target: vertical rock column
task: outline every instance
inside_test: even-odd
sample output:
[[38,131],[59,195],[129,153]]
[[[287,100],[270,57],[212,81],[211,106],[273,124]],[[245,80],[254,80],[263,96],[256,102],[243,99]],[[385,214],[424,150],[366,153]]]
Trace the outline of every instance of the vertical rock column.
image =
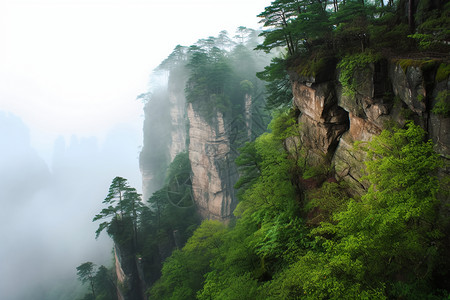
[[208,123],[199,113],[191,102],[187,109],[187,113],[190,125],[189,130],[189,158],[191,162],[193,196],[201,216],[206,219],[214,219],[225,221],[232,216],[232,212],[235,206],[235,197],[234,184],[237,179],[237,173],[234,161],[231,156],[230,140],[225,127],[225,121],[222,113],[217,112]]

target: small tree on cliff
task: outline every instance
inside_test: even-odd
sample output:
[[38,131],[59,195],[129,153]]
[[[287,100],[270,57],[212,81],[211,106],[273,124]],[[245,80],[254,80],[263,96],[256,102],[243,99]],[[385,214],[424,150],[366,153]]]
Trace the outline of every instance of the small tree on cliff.
[[134,246],[137,247],[137,239],[138,221],[143,209],[143,205],[141,199],[141,195],[137,193],[135,188],[130,187],[126,179],[121,177],[115,177],[110,186],[108,194],[103,203],[108,205],[108,207],[101,210],[102,211],[93,218],[93,222],[103,219],[111,218],[109,219],[111,220],[100,223],[96,233],[96,239],[105,228],[109,234],[116,242],[131,238],[127,234],[128,231],[132,230],[132,237]]
[[84,284],[87,282],[89,282],[92,291],[93,299],[97,298],[96,297],[94,285],[94,272],[95,266],[96,265],[91,262],[85,262],[76,268],[77,270],[77,274],[80,281]]
[[134,188],[130,188],[124,192],[123,206],[126,214],[130,218],[133,228],[133,237],[134,245],[137,249],[138,237],[138,224],[139,218],[142,213],[144,205],[141,200],[141,195],[137,193],[137,192]]
[[[116,218],[118,217],[122,219],[124,210],[123,203],[124,194],[126,190],[130,189],[126,179],[121,177],[115,177],[112,182],[110,186],[108,194],[103,203],[108,205],[108,207],[101,210],[102,211],[93,218],[93,222],[102,219],[111,217]],[[104,229],[109,227],[111,223],[105,221],[100,224],[96,232],[96,239]]]

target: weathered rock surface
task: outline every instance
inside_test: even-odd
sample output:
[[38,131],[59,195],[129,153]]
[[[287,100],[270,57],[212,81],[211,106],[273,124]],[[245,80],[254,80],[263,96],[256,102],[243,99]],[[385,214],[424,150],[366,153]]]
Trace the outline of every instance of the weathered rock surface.
[[231,148],[229,137],[225,127],[225,121],[222,113],[218,112],[212,119],[212,122],[208,122],[199,114],[197,105],[190,103],[187,109],[187,113],[189,121],[189,158],[191,162],[193,195],[197,206],[202,217],[206,219],[210,219],[227,220],[232,216],[232,212],[236,204],[234,186],[237,179],[237,170],[232,157]]
[[321,164],[325,158],[331,158],[337,145],[339,138],[348,128],[348,114],[341,108],[337,104],[337,100],[332,82],[328,82],[317,84],[312,84],[310,87],[302,83],[294,81],[293,84],[294,105],[302,112],[298,120],[302,127],[301,134],[301,138],[303,145],[311,151],[311,159],[314,160],[313,164]]
[[427,93],[425,86],[423,71],[418,67],[411,66],[406,68],[406,73],[399,64],[391,64],[389,70],[389,77],[391,80],[393,92],[398,97],[406,104],[411,111],[421,116],[426,112],[425,98]]
[[431,110],[437,102],[438,94],[448,90],[450,86],[450,79],[439,83],[430,84],[430,78],[435,78],[431,70],[425,71],[418,67],[410,66],[404,70],[397,64],[393,62],[381,61],[355,73],[353,78],[357,88],[355,95],[350,96],[343,93],[341,85],[338,80],[321,82],[313,78],[309,82],[303,77],[291,76],[294,99],[292,104],[302,112],[298,120],[302,131],[301,135],[302,143],[314,153],[308,164],[315,165],[328,162],[323,157],[332,159],[330,164],[334,166],[336,177],[352,183],[357,194],[368,188],[361,178],[364,174],[364,166],[365,154],[353,146],[356,141],[370,141],[374,135],[378,135],[383,130],[395,123],[403,125],[407,119],[412,119],[418,124],[424,127],[435,144],[438,152],[448,157],[450,145],[450,118],[432,113]]

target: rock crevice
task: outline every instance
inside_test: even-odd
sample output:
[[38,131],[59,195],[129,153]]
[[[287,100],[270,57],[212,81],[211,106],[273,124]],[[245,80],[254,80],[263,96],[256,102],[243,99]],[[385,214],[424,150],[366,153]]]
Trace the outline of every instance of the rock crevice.
[[193,195],[201,216],[206,219],[211,219],[226,220],[231,218],[233,210],[236,204],[234,185],[237,179],[237,172],[234,160],[231,156],[231,146],[223,114],[219,112],[212,118],[211,122],[207,122],[198,112],[197,104],[189,103],[187,110],[187,114],[189,122],[189,158],[191,163],[192,173],[192,181]]
[[388,128],[394,124],[402,125],[409,119],[413,120],[427,131],[429,136],[436,145],[436,150],[444,156],[450,155],[449,149],[450,141],[450,118],[432,113],[432,109],[437,102],[436,98],[450,87],[450,82],[448,78],[442,82],[434,82],[430,85],[430,80],[435,78],[432,70],[423,70],[419,67],[409,66],[404,69],[397,63],[382,60],[376,63],[369,64],[366,69],[354,71],[353,81],[357,87],[354,95],[347,95],[338,79],[339,70],[335,70],[334,66],[330,66],[328,71],[335,74],[335,79],[321,82],[314,78],[305,81],[305,78],[291,74],[294,107],[301,112],[298,121],[301,131],[301,139],[303,146],[310,150],[313,155],[308,157],[308,163],[313,166],[324,164],[330,164],[334,167],[336,179],[342,179],[354,184],[356,193],[361,193],[367,188],[367,184],[361,180],[364,173],[364,166],[365,154],[361,151],[356,151],[353,145],[357,141],[370,141],[374,135],[379,135],[381,131]]

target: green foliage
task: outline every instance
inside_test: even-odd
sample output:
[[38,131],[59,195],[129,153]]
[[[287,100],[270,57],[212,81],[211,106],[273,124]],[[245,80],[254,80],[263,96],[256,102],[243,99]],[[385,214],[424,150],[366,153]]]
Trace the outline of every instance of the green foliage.
[[[448,275],[446,258],[445,223],[437,213],[438,202],[437,195],[441,188],[435,173],[441,164],[431,142],[423,142],[424,131],[410,122],[404,129],[387,130],[370,142],[359,144],[359,148],[367,152],[367,181],[371,183],[369,191],[359,199],[350,199],[347,193],[349,187],[341,183],[326,182],[319,188],[308,193],[305,207],[300,206],[298,189],[292,184],[298,173],[292,172],[292,166],[297,164],[295,158],[286,151],[285,141],[299,133],[294,111],[282,111],[277,114],[270,126],[271,133],[266,133],[240,149],[241,154],[236,161],[240,170],[241,178],[237,185],[240,201],[235,211],[236,221],[227,228],[219,223],[206,221],[194,233],[182,250],[174,252],[164,265],[161,280],[150,290],[150,295],[159,299],[327,299],[385,299],[395,297],[411,299],[437,299],[448,292],[436,289],[437,278]],[[308,215],[307,221],[302,219],[301,215]]]
[[449,77],[450,73],[450,64],[442,63],[441,63],[438,68],[436,73],[435,80],[436,82],[440,82],[445,80]]
[[184,152],[177,155],[169,166],[165,180],[165,185],[151,196],[149,200],[149,209],[145,210],[140,219],[140,240],[144,240],[140,252],[142,258],[145,276],[151,282],[156,281],[159,277],[161,270],[162,261],[171,254],[172,250],[178,248],[182,247],[199,222],[199,218],[196,212],[192,197],[192,184],[190,180],[191,170],[188,152]]
[[240,82],[240,85],[242,89],[246,92],[250,92],[254,87],[252,82],[248,80],[244,80]]
[[347,1],[340,6],[338,11],[331,15],[330,20],[333,24],[337,24],[336,28],[333,33],[335,41],[339,46],[343,46],[347,53],[358,52],[364,52],[368,45],[368,37],[369,29],[368,27],[372,20],[375,10],[373,4],[369,2],[359,1]]
[[335,213],[334,217],[338,224],[324,223],[314,232],[332,234],[336,237],[325,244],[330,265],[338,262],[340,271],[331,269],[330,278],[347,278],[347,282],[340,282],[345,286],[350,285],[362,292],[390,290],[389,283],[402,273],[403,281],[423,288],[430,279],[430,272],[436,265],[436,246],[442,242],[443,235],[438,228],[436,209],[437,202],[436,195],[439,189],[439,182],[433,173],[440,166],[438,155],[433,151],[431,142],[423,142],[424,132],[420,127],[408,123],[407,128],[384,132],[368,144],[367,178],[373,185],[360,201],[351,200],[344,211]]
[[445,91],[440,91],[436,97],[437,102],[434,106],[432,110],[433,113],[436,114],[446,117],[450,117],[450,95],[448,90],[443,90]]
[[91,262],[85,262],[76,268],[78,277],[83,284],[88,282],[90,286],[91,292],[86,294],[82,299],[87,300],[107,300],[112,299],[117,297],[116,292],[116,288],[113,280],[113,276],[112,272],[102,265],[97,269],[95,265]]
[[[132,273],[129,285],[130,289],[124,292],[132,294],[140,290],[140,283],[132,278],[139,278],[135,266],[136,258],[139,257],[144,276],[151,284],[159,277],[162,261],[176,248],[182,247],[187,239],[192,233],[199,221],[193,203],[191,192],[191,183],[190,178],[191,170],[188,153],[179,153],[168,168],[164,187],[153,194],[149,201],[149,207],[143,205],[138,194],[135,189],[129,186],[126,179],[117,176],[111,184],[108,195],[104,202],[108,207],[103,209],[99,214],[94,217],[94,222],[107,217],[108,221],[101,223],[97,231],[97,235],[105,228],[121,251],[121,257],[124,268],[129,268]],[[110,299],[110,293],[106,290],[98,295],[99,299]],[[107,287],[109,282],[104,279],[102,284]],[[98,270],[104,273],[104,269]]]
[[157,70],[172,70],[177,68],[181,66],[184,67],[185,64],[187,59],[187,47],[181,45],[177,45],[172,52],[157,68]]
[[436,61],[431,59],[429,60],[406,59],[400,59],[395,62],[402,68],[402,69],[405,73],[407,72],[407,68],[410,67],[415,67],[419,68],[424,71],[426,71],[432,69],[436,65]]
[[95,265],[91,262],[85,262],[77,267],[77,274],[80,281],[84,284],[88,282],[90,285],[92,293],[92,298],[95,299],[96,295],[95,291],[94,282]]
[[[397,53],[405,53],[411,49],[411,40],[412,39],[408,38],[409,33],[409,29],[408,25],[403,23],[395,24],[395,22],[387,20],[383,23],[376,23],[369,26],[370,34],[371,37],[370,42],[370,48],[376,51],[382,51],[385,49],[391,49]],[[393,14],[391,18],[396,18]]]
[[450,4],[446,3],[442,9],[436,9],[431,11],[427,11],[423,13],[422,19],[425,21],[417,27],[417,32],[409,36],[410,37],[417,40],[421,49],[426,50],[448,51],[449,47],[448,42],[450,39]]
[[[141,200],[141,196],[137,193],[135,189],[129,186],[127,180],[121,177],[115,177],[110,186],[108,194],[103,203],[107,205],[107,208],[102,209],[100,213],[93,218],[93,222],[103,219],[110,219],[110,221],[102,222],[96,232],[96,239],[99,235],[106,228],[109,234],[116,242],[123,243],[131,237],[135,245],[137,242],[137,235],[138,219],[142,212],[144,206]],[[129,233],[131,229],[132,235],[125,234],[125,232]]]
[[291,102],[293,97],[291,85],[287,71],[286,61],[281,58],[273,58],[271,64],[265,67],[263,71],[256,74],[258,78],[267,82],[266,87],[267,98],[267,102],[266,107],[269,109],[273,109],[288,106]]
[[217,221],[204,221],[197,229],[181,251],[177,250],[172,253],[171,257],[166,260],[162,269],[162,276],[154,285],[149,292],[150,297],[157,299],[195,299],[196,292],[202,287],[203,280],[203,276],[209,269],[210,260],[218,253],[222,240],[222,236],[225,230],[225,226]]
[[[198,221],[192,199],[189,157],[187,153],[180,154],[168,168],[163,188],[154,193],[149,200],[149,207],[137,207],[132,200],[140,196],[125,184],[115,184],[104,203],[109,206],[93,219],[112,218],[109,222],[101,223],[97,232],[107,229],[110,234],[124,239],[137,233],[140,241],[133,254],[142,258],[145,275],[153,285],[147,292],[151,299],[316,299],[435,299],[448,296],[447,286],[438,280],[448,277],[447,219],[439,213],[438,193],[443,189],[435,174],[441,164],[431,142],[424,142],[425,132],[410,122],[404,129],[393,128],[357,147],[367,153],[365,180],[372,185],[367,193],[356,199],[349,198],[348,187],[341,183],[328,182],[304,194],[299,180],[331,172],[329,167],[308,169],[295,110],[280,110],[275,113],[268,132],[241,147],[239,156],[236,160],[240,177],[236,185],[240,202],[234,212],[236,219],[226,226],[216,221],[205,221],[195,230]],[[347,95],[354,97],[359,87],[354,77],[382,58],[378,53],[398,43],[402,51],[410,50],[406,35],[408,26],[395,10],[394,1],[334,1],[327,6],[326,2],[295,0],[275,0],[260,15],[267,30],[261,34],[266,40],[256,48],[267,52],[279,47],[287,47],[287,57],[273,59],[271,64],[258,74],[259,79],[267,81],[268,109],[287,107],[293,98],[287,69],[303,76],[315,76],[324,70],[330,61],[340,57],[340,81]],[[210,119],[218,112],[232,114],[242,110],[242,99],[246,94],[256,98],[259,87],[258,81],[253,78],[254,60],[242,43],[255,33],[242,28],[239,32],[240,44],[228,53],[233,43],[225,34],[200,40],[189,48],[179,46],[161,68],[170,69],[185,65],[190,72],[186,88],[187,99],[194,105],[202,106],[205,119]],[[419,34],[425,34],[433,46],[428,49],[441,49],[445,37],[447,7],[442,13],[421,9]],[[435,61],[406,59],[398,62],[405,70],[409,65],[426,69],[435,67]],[[448,92],[442,91],[432,113],[448,115]],[[441,64],[436,75],[438,81],[448,77],[447,64]],[[313,53],[327,53],[327,59]],[[242,124],[242,118],[236,117],[236,123]],[[391,41],[383,42],[388,36]]]
[[237,222],[228,229],[218,223],[204,222],[194,233],[182,250],[176,253],[165,263],[161,280],[151,289],[150,294],[159,299],[191,299],[196,294],[199,299],[254,299],[264,297],[259,289],[261,280],[266,280],[275,272],[292,261],[306,249],[314,247],[304,223],[299,217],[299,209],[295,196],[295,189],[292,183],[291,162],[284,148],[282,138],[288,136],[292,126],[293,116],[289,113],[281,113],[271,126],[273,132],[264,134],[251,143],[247,143],[241,150],[241,154],[237,160],[242,176],[238,183],[240,202],[234,213],[238,216]]
[[90,282],[93,278],[95,270],[95,264],[94,264],[91,262],[85,262],[77,267],[77,274],[79,279],[83,284],[87,282]]
[[297,136],[299,132],[297,131],[298,127],[296,116],[296,111],[293,109],[281,109],[273,112],[273,119],[268,128],[272,131],[273,135],[272,137],[274,140],[283,141],[293,136]]
[[108,269],[102,265],[98,269],[96,274],[94,278],[94,284],[96,288],[96,296],[95,300],[107,300],[112,299],[116,297],[116,288],[113,280],[114,276],[113,271]]
[[337,67],[340,69],[339,78],[344,90],[343,91],[344,95],[350,96],[354,97],[358,89],[358,85],[356,80],[354,80],[355,72],[362,72],[366,69],[369,64],[374,63],[380,59],[380,56],[369,52],[365,52],[346,56],[338,63]]
[[[199,224],[199,219],[192,196],[191,169],[188,153],[180,153],[166,169],[168,157],[164,150],[166,135],[160,135],[158,131],[146,136],[147,140],[156,136],[161,143],[154,145],[145,144],[149,149],[140,159],[150,168],[158,171],[157,186],[163,186],[150,197],[148,206],[142,206],[140,201],[136,201],[140,197],[133,188],[129,187],[125,179],[119,177],[113,181],[108,195],[104,202],[107,206],[94,217],[94,221],[104,220],[98,227],[97,236],[105,229],[120,248],[125,265],[132,266],[138,256],[144,277],[149,285],[157,281],[161,274],[162,262],[172,255],[181,259],[186,254],[180,250]],[[196,44],[190,47],[177,46],[165,61],[158,67],[157,71],[169,71],[170,77],[187,75],[187,82],[185,88],[186,98],[206,121],[211,121],[221,112],[226,122],[230,121],[232,133],[237,132],[232,141],[235,148],[240,147],[244,140],[252,139],[266,128],[268,114],[262,110],[265,103],[262,84],[255,76],[256,69],[268,60],[263,55],[257,56],[248,49],[249,45],[255,46],[257,37],[256,31],[242,27],[238,31],[240,43],[236,43],[228,37],[226,32],[221,32],[219,36],[199,40]],[[166,122],[165,114],[159,116],[151,114],[152,105],[160,105],[154,110],[168,112],[166,93],[158,91],[152,94],[143,94],[138,97],[147,101],[146,112],[153,122]],[[184,287],[179,287],[174,294],[174,298],[184,299],[195,296],[196,288],[188,285]],[[242,135],[238,129],[246,125],[251,123],[251,128]],[[250,111],[245,106],[248,97],[252,100]],[[207,270],[198,273],[200,277],[194,277],[196,284]],[[155,290],[161,291],[165,286],[156,284]],[[130,289],[140,290],[137,286],[131,287],[132,283],[130,278]],[[136,279],[143,274],[132,274]],[[178,258],[173,258],[174,264]],[[204,260],[209,265],[209,259]]]
[[[208,122],[212,124],[218,113],[222,113],[226,118],[232,118],[236,128],[243,124],[246,97],[252,97],[252,124],[265,128],[267,122],[264,118],[266,114],[258,109],[264,104],[265,100],[261,95],[263,90],[259,81],[254,74],[263,60],[266,65],[266,56],[257,56],[249,49],[247,44],[240,43],[227,52],[230,47],[221,45],[219,38],[210,38],[188,49],[188,58],[186,65],[189,74],[185,89],[186,99],[194,105],[194,109]],[[245,35],[249,38],[248,43],[252,43],[254,31],[243,27],[239,31],[240,39],[245,40]]]
[[247,142],[243,147],[239,149],[240,154],[238,158],[236,158],[235,162],[239,169],[240,174],[239,179],[235,184],[235,188],[239,190],[238,195],[239,197],[242,193],[242,192],[255,183],[261,172],[260,168],[261,158],[257,152],[256,147],[254,142]]
[[[255,147],[257,152],[261,158],[260,169],[261,169],[261,173],[258,179],[258,184],[255,184],[243,193],[243,198],[248,199],[248,201],[243,201],[238,204],[237,212],[240,211],[239,206],[244,206],[248,205],[260,207],[260,205],[273,207],[271,208],[276,209],[283,205],[283,202],[288,199],[292,199],[294,195],[294,190],[290,182],[290,175],[289,171],[291,167],[281,141],[274,140],[271,134],[264,134],[258,138]],[[272,189],[273,186],[278,186],[279,188],[275,190]]]
[[317,79],[321,77],[324,78],[328,78],[330,74],[330,71],[334,72],[335,64],[335,59],[333,54],[329,52],[323,51],[319,51],[309,55],[299,56],[290,60],[289,65],[289,69],[293,70],[301,76],[309,77],[313,77]]
[[347,192],[348,186],[343,182],[339,183],[329,182],[325,182],[319,189],[312,191],[307,195],[309,200],[305,206],[306,211],[316,211],[316,213],[312,214],[308,221],[309,224],[318,225],[322,222],[333,222],[332,215],[339,212],[344,209],[349,199]]
[[289,55],[294,55],[306,49],[311,49],[314,41],[319,37],[327,35],[331,30],[331,25],[328,19],[328,13],[321,3],[313,1],[306,1],[274,0],[264,11],[257,16],[261,18],[260,23],[269,28],[261,33],[264,38],[264,42],[257,46],[256,49],[268,52],[275,48],[286,47]]
[[190,72],[189,78],[186,87],[186,98],[189,102],[202,103],[203,109],[203,114],[207,120],[211,119],[217,111],[224,112],[229,105],[227,94],[230,88],[232,72],[230,62],[223,51],[217,48],[212,48],[209,52],[197,47],[190,47],[190,58],[186,66]]
[[[327,66],[340,59],[340,80],[344,88],[344,94],[354,97],[358,86],[355,71],[363,72],[369,63],[375,62],[381,58],[381,53],[385,57],[402,55],[408,57],[410,52],[417,52],[417,47],[412,39],[408,37],[414,24],[414,20],[408,20],[408,1],[365,1],[353,0],[343,1],[335,0],[332,4],[325,1],[278,0],[273,2],[258,15],[266,29],[261,35],[265,39],[256,49],[268,52],[283,49],[285,57],[276,61],[259,74],[260,78],[267,81],[268,105],[269,110],[285,105],[289,105],[292,96],[289,86],[289,79],[285,72],[289,69],[301,76],[310,77],[325,74],[327,78],[315,78],[316,82],[333,78],[332,72],[327,73]],[[449,51],[449,32],[448,28],[450,5],[439,2],[419,1],[417,5],[417,14],[413,17],[418,25],[418,32],[409,36],[418,39],[422,47],[436,52],[431,54],[427,53],[423,56],[445,56]]]

